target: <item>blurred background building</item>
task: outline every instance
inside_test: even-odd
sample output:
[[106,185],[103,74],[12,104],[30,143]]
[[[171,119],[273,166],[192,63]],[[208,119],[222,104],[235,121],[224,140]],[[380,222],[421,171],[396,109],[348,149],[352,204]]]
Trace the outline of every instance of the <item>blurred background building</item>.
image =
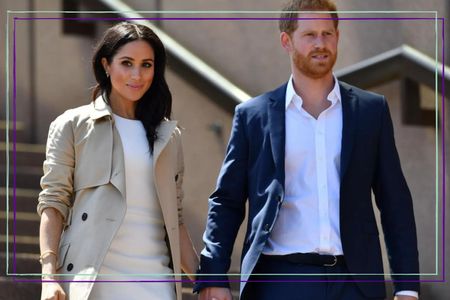
[[[200,252],[207,210],[207,200],[214,187],[229,135],[234,106],[251,97],[275,88],[288,80],[290,73],[289,60],[280,45],[277,19],[283,0],[219,0],[215,1],[151,0],[79,0],[2,0],[0,4],[1,20],[0,40],[7,41],[0,49],[0,69],[9,71],[9,91],[8,95],[6,72],[1,72],[0,85],[1,110],[0,156],[0,267],[6,275],[6,244],[10,252],[8,273],[39,273],[38,254],[38,236],[39,218],[35,212],[48,126],[53,119],[67,109],[89,103],[94,82],[90,62],[95,43],[106,29],[118,20],[100,20],[100,18],[121,18],[135,16],[146,18],[162,32],[169,53],[167,77],[174,99],[173,117],[182,126],[186,168],[184,215],[196,247]],[[442,118],[449,119],[450,70],[442,77],[442,63],[450,64],[450,39],[442,40],[442,21],[433,18],[448,18],[450,14],[450,1],[444,0],[337,0],[339,11],[363,11],[367,13],[341,13],[340,18],[374,18],[370,20],[341,20],[339,25],[341,33],[336,74],[341,80],[386,95],[394,122],[397,145],[405,174],[413,196],[418,234],[422,281],[438,281],[450,272],[450,266],[443,267],[443,261],[450,253],[448,245],[444,254],[443,239],[450,239],[448,220],[444,231],[442,216],[450,214],[450,205],[443,206],[443,185],[449,182],[444,182],[442,149],[445,144],[441,132],[450,130],[447,120],[442,128]],[[11,277],[1,276],[0,281],[0,299],[37,299],[41,287],[35,283],[12,283]],[[423,282],[421,299],[448,299],[450,288],[449,283]],[[240,250],[244,233],[242,229],[235,247],[230,273],[239,273]],[[444,102],[440,93],[442,81],[448,84]],[[9,180],[7,184],[6,153],[9,153]],[[189,285],[186,285],[184,299],[191,299]],[[8,101],[10,122],[7,127],[6,101]],[[274,18],[263,20],[237,20],[243,18]],[[445,31],[450,32],[449,23],[446,19]],[[6,207],[9,187],[9,215]],[[235,18],[227,20],[211,20],[211,18]],[[92,11],[118,11],[107,13],[96,13]],[[380,20],[375,18],[396,18],[389,20]],[[16,223],[12,221],[14,208]],[[6,66],[6,48],[9,52]],[[216,13],[198,11],[221,11]],[[385,272],[389,273],[387,262]]]

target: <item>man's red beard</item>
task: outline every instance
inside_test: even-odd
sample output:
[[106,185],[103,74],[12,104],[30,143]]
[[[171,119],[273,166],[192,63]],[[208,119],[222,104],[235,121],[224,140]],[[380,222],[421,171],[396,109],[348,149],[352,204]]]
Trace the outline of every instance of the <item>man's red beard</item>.
[[[297,50],[294,50],[293,59],[295,65],[298,70],[305,75],[311,78],[317,79],[321,78],[330,73],[336,61],[337,53],[334,54],[329,51],[325,49],[326,50],[317,50],[312,52],[306,57],[298,52]],[[317,60],[313,57],[319,57],[324,55],[323,61]]]

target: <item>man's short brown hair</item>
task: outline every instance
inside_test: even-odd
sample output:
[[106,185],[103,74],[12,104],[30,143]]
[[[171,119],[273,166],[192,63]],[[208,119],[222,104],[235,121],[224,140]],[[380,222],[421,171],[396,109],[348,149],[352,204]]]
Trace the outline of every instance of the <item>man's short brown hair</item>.
[[334,13],[331,13],[331,18],[333,18],[334,24],[336,29],[338,26],[338,18],[336,5],[333,0],[291,0],[283,7],[279,22],[279,26],[280,32],[285,32],[291,35],[297,28],[298,14],[299,13],[295,11],[334,11]]

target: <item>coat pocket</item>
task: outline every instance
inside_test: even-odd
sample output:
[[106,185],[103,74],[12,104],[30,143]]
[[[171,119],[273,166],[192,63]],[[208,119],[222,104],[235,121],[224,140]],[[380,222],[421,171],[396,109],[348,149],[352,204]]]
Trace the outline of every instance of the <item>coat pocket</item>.
[[63,267],[68,251],[70,247],[70,243],[66,243],[68,244],[61,245],[59,248],[59,252],[56,269],[57,271]]

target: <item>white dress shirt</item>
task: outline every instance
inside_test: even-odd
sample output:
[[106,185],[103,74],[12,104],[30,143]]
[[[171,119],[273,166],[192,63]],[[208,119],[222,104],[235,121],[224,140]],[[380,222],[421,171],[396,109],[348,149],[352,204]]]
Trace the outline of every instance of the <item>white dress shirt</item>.
[[[331,104],[327,109],[321,112],[317,119],[302,108],[303,100],[294,90],[292,75],[286,87],[285,103],[286,113],[285,123],[286,127],[285,140],[285,198],[277,219],[263,251],[267,255],[283,255],[295,253],[307,253],[311,252],[323,254],[344,255],[340,237],[339,209],[340,181],[340,163],[342,132],[342,108],[340,88],[336,77],[334,77],[334,87],[327,97]],[[399,291],[396,296],[405,295],[418,298],[418,293],[414,291]]]
[[324,254],[343,255],[340,234],[339,221],[340,167],[341,139],[342,135],[342,110],[340,90],[336,78],[333,90],[328,94],[327,99],[332,104],[319,115],[316,119],[302,108],[303,101],[300,96],[295,93],[292,76],[288,83],[286,91],[286,118],[285,155],[285,198],[272,232],[263,252],[268,255],[281,255],[293,253],[303,253],[314,252]]

